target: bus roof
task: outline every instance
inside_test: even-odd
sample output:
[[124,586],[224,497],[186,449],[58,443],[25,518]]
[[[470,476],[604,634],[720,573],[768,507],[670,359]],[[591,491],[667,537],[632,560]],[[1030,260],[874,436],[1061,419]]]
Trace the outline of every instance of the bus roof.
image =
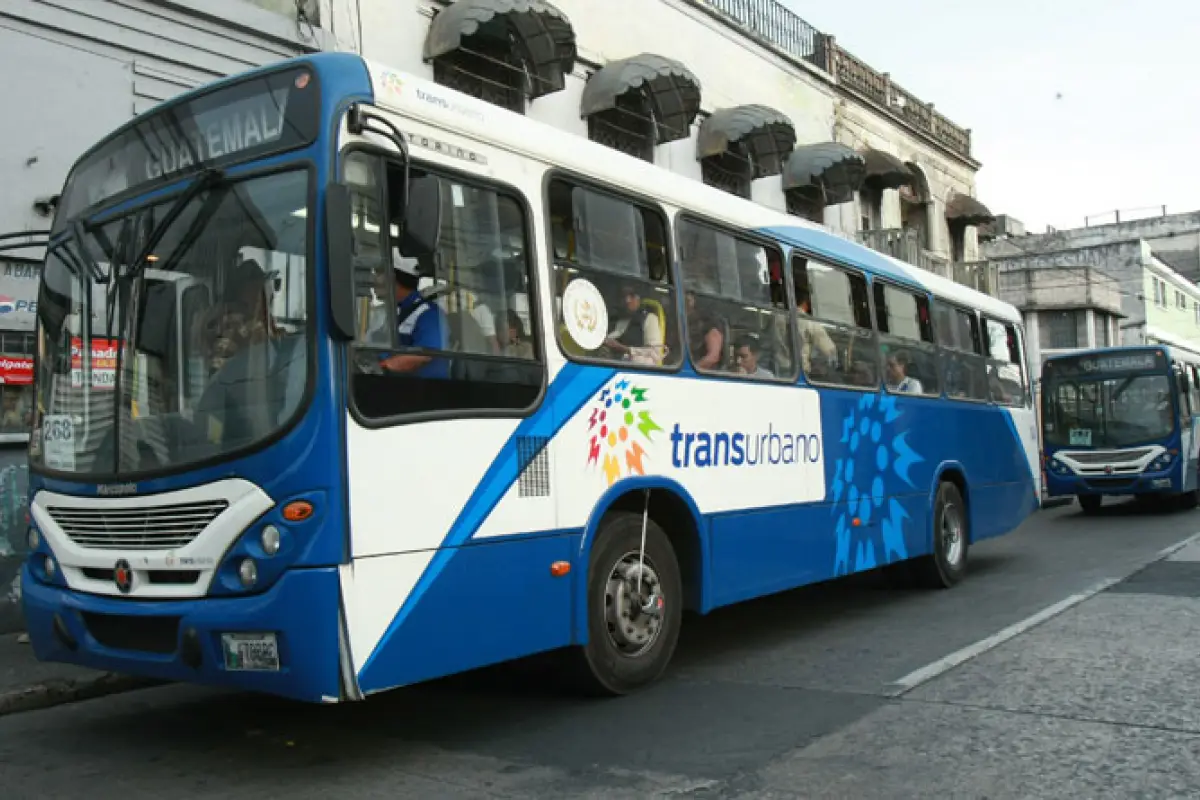
[[317,71],[323,85],[334,84],[346,92],[373,97],[378,106],[538,161],[658,199],[676,207],[694,211],[742,229],[756,231],[816,256],[852,265],[874,274],[930,291],[944,300],[1020,324],[1020,311],[997,298],[879,252],[807,220],[738,197],[698,181],[541,122],[389,66],[348,53],[318,53],[277,62],[216,80],[181,94],[141,114],[103,138],[78,158],[72,168],[138,122],[209,92],[235,84],[244,79],[295,64],[308,63]]

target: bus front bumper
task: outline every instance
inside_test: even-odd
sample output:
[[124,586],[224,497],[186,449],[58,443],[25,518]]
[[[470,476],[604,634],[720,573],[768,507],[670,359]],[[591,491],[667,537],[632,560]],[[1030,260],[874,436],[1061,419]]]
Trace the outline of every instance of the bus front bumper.
[[[31,644],[38,660],[69,663],[95,669],[175,682],[194,683],[267,693],[309,702],[336,702],[340,696],[339,635],[340,584],[336,567],[286,571],[269,590],[257,595],[165,601],[126,600],[83,593],[39,582],[27,562],[22,569],[22,601]],[[263,641],[275,640],[278,657],[276,668],[264,667],[261,658],[256,670],[240,668],[238,658],[225,651],[246,653],[233,644],[240,636],[260,648]]]
[[1051,497],[1083,495],[1123,495],[1170,494],[1182,491],[1178,469],[1173,467],[1160,472],[1125,475],[1090,475],[1084,476],[1075,474],[1061,475],[1048,471],[1046,479],[1047,495]]

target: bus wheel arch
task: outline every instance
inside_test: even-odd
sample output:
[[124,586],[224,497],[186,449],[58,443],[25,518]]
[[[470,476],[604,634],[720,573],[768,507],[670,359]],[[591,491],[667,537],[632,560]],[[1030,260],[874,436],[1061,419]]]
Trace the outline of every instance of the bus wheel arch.
[[973,528],[968,484],[964,470],[958,464],[944,464],[938,471],[932,488],[929,521],[930,553],[911,562],[911,576],[919,586],[936,589],[949,589],[961,582],[966,575]]
[[[591,694],[622,695],[655,681],[666,669],[677,645],[683,610],[699,610],[703,604],[704,558],[697,511],[685,492],[674,486],[640,481],[634,485],[613,486],[590,520],[577,555],[575,658],[578,681]],[[644,566],[643,574],[661,590],[658,614],[634,613],[626,618],[613,610],[616,604],[636,595],[638,604],[654,594],[639,584],[640,593],[617,577],[621,568],[634,575]],[[649,495],[644,565],[637,556],[641,545],[643,517],[647,509],[647,491]],[[650,643],[640,650],[636,645],[639,637]]]

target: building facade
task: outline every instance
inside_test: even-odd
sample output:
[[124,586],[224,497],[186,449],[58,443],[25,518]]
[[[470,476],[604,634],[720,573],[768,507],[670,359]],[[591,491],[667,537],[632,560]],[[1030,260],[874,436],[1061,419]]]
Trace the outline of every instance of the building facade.
[[10,0],[0,11],[0,62],[27,77],[0,90],[9,107],[38,109],[38,125],[10,127],[0,134],[0,184],[16,188],[0,197],[0,232],[46,230],[67,167],[85,148],[135,114],[204,81],[305,52],[324,49],[353,50],[779,209],[790,211],[945,275],[969,276],[980,260],[978,226],[992,216],[973,196],[977,169],[969,130],[962,128],[773,0],[457,0]]

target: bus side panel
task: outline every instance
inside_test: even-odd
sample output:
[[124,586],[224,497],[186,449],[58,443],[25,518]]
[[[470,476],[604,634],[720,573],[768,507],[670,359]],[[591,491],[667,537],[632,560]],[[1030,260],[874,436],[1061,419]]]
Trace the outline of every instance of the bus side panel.
[[[372,653],[359,674],[360,689],[367,694],[494,664],[570,644],[572,581],[570,576],[555,577],[550,568],[557,561],[569,561],[577,550],[581,531],[522,537],[518,536],[440,550],[434,557],[438,578],[410,596],[379,647]],[[426,563],[415,554],[403,554],[369,561],[390,561],[371,569],[408,571],[407,558],[418,572]]]
[[897,561],[927,555],[932,549],[931,513],[942,466],[951,465],[964,475],[975,540],[1012,531],[1037,505],[1029,448],[1007,410],[987,405],[903,396],[820,389],[827,491],[823,502],[725,513],[711,518],[713,607],[867,570]]

